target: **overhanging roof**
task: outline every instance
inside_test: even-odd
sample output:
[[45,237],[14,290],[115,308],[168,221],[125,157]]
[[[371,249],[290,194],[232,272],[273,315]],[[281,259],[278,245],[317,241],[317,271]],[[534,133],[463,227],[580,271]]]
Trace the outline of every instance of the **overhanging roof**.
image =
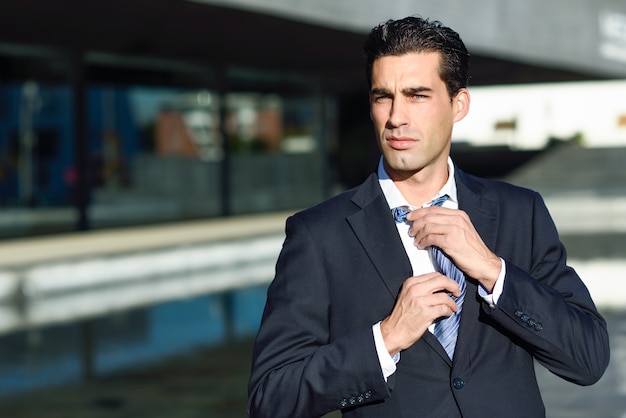
[[[62,1],[36,0],[4,0],[0,5],[0,52],[44,56],[43,64],[31,70],[35,77],[59,73],[67,70],[57,58],[77,52],[85,55],[89,68],[88,77],[99,81],[177,83],[202,83],[212,79],[211,71],[216,69],[247,68],[318,79],[326,88],[342,90],[363,89],[364,78],[361,46],[365,35],[351,30],[342,30],[255,12],[203,3],[180,0],[90,0]],[[479,55],[473,55],[473,81],[477,84],[498,82],[570,80],[592,78],[592,74],[564,71]],[[0,78],[24,77],[24,68],[0,62]]]

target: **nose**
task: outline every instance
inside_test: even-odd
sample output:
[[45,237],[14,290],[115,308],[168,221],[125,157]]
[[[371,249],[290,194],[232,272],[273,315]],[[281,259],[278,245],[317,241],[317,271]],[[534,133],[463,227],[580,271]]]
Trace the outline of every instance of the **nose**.
[[389,128],[396,128],[408,124],[408,120],[409,120],[406,107],[401,100],[394,99],[392,103],[390,110],[389,118],[387,123]]

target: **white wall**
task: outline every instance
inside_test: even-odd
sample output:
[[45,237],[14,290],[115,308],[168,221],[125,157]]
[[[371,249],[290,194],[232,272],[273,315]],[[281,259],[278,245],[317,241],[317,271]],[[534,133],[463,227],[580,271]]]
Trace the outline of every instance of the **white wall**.
[[[588,147],[605,147],[626,146],[626,81],[600,81],[598,82],[581,82],[478,87],[470,87],[471,100],[470,111],[467,117],[454,126],[453,141],[464,142],[479,146],[508,145],[516,149],[542,149],[551,137],[566,139],[578,135],[582,135],[582,145]],[[515,122],[515,129],[496,129],[497,122]]]

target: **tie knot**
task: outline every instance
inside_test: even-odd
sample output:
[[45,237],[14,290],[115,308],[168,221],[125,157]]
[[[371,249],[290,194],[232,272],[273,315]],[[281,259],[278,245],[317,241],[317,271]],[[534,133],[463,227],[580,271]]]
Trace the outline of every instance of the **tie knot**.
[[392,214],[396,223],[405,223],[407,215],[411,212],[411,209],[407,206],[400,206],[392,209]]
[[[409,206],[403,205],[404,206],[399,206],[391,209],[392,214],[396,223],[405,223],[407,215],[413,210]],[[442,206],[445,201],[450,197],[447,194],[436,198],[431,201],[428,206]]]

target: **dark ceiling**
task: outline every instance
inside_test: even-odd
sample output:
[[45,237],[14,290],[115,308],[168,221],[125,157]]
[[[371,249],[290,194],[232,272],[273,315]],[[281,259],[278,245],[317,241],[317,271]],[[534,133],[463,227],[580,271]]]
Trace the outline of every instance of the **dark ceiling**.
[[[0,59],[0,79],[22,78],[30,74],[34,77],[62,77],[71,61],[65,58],[77,53],[86,58],[89,80],[135,83],[139,81],[161,83],[204,83],[214,69],[245,68],[304,77],[312,76],[330,89],[350,91],[363,88],[364,79],[361,49],[364,35],[318,27],[271,16],[180,0],[12,0],[5,0],[0,3],[0,42],[4,47],[0,52],[6,58]],[[535,67],[485,56],[474,56],[472,62],[473,84],[589,79],[588,75],[555,69]]]

